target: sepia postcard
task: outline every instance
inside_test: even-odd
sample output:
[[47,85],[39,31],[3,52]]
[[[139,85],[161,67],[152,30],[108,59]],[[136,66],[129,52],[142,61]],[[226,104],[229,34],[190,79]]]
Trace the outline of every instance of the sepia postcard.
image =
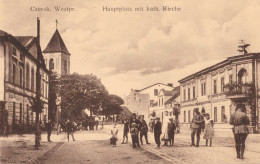
[[260,164],[260,22],[260,0],[254,0],[87,0],[0,0],[0,163],[57,164],[149,163],[206,164]]

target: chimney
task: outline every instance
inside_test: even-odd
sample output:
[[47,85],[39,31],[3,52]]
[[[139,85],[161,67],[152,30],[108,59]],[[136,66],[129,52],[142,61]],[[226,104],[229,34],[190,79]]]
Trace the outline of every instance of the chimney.
[[167,85],[171,87],[173,87],[173,83],[168,83]]
[[40,45],[40,20],[37,16],[37,37],[39,45]]

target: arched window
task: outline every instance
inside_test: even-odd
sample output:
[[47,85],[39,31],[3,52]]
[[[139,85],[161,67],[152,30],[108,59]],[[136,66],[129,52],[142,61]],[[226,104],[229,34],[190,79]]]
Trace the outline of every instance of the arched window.
[[246,69],[243,68],[239,71],[238,76],[238,82],[241,83],[246,83],[247,81],[248,76],[247,78],[248,75]]
[[65,58],[64,63],[64,74],[67,75],[67,60]]
[[30,72],[29,63],[27,63],[26,66],[26,88],[29,89],[30,76]]
[[52,57],[49,62],[49,70],[53,70],[54,68],[54,61]]
[[35,88],[34,86],[34,81],[35,77],[34,73],[35,75],[34,71],[34,67],[32,67],[31,70],[31,90],[34,91],[34,87]]

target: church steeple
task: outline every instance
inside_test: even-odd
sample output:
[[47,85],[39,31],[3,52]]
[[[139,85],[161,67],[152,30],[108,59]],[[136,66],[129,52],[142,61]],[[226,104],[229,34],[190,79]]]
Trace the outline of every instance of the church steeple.
[[65,45],[64,41],[63,41],[59,32],[57,28],[51,39],[47,45],[43,52],[46,53],[62,52],[68,55],[70,55],[70,54]]

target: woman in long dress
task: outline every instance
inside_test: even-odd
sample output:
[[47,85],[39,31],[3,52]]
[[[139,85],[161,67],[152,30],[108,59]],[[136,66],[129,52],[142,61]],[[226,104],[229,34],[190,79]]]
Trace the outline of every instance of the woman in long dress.
[[169,139],[168,130],[168,123],[170,123],[169,118],[171,117],[168,115],[168,111],[165,111],[165,115],[163,119],[162,130],[163,130],[162,141],[164,141],[164,145],[162,146],[167,146],[168,144]]
[[111,131],[110,145],[116,146],[116,142],[118,139],[118,135],[117,137],[118,132],[118,128],[116,126],[116,122],[115,124],[114,122],[113,127]]
[[205,116],[206,120],[205,118],[205,124],[204,135],[203,137],[206,141],[206,146],[208,146],[208,140],[210,141],[209,146],[210,148],[212,145],[212,139],[214,135],[213,122],[212,118],[211,120],[208,113],[206,113]]

